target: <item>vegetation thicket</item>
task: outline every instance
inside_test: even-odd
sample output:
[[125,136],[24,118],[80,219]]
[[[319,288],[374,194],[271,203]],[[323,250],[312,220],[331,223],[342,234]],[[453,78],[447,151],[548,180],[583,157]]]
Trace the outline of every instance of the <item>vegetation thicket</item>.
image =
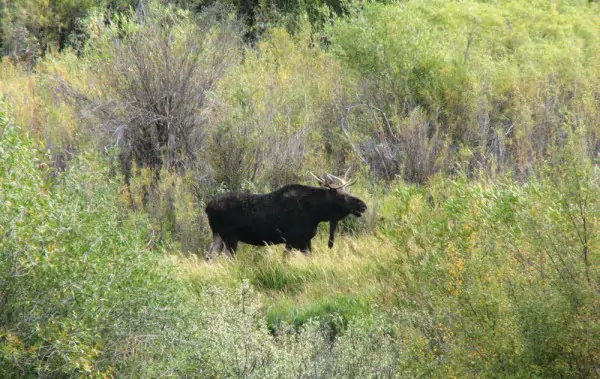
[[[306,2],[122,1],[29,0],[0,3],[0,43],[5,55],[0,66],[0,377],[6,377],[387,377],[435,376],[590,377],[600,376],[600,241],[598,234],[600,207],[600,64],[600,10],[594,1],[498,1]],[[358,182],[351,190],[369,205],[365,216],[344,221],[333,249],[328,249],[325,228],[315,237],[312,256],[283,254],[283,247],[240,247],[234,259],[199,260],[211,239],[204,208],[211,196],[227,191],[266,192],[288,183],[312,184],[307,171],[341,173],[349,166]]]

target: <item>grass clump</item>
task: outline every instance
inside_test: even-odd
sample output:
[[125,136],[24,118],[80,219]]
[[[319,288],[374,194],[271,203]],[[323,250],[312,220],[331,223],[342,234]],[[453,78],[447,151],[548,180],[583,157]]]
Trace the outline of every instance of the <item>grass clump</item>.
[[278,334],[278,330],[284,330],[288,325],[292,325],[298,328],[308,323],[312,320],[318,320],[327,327],[329,334],[329,338],[334,338],[340,335],[342,331],[346,329],[350,321],[360,319],[366,317],[369,313],[369,300],[362,300],[351,295],[341,294],[334,294],[328,297],[322,297],[305,305],[294,304],[289,301],[282,301],[272,304],[266,312],[267,323],[272,333]]

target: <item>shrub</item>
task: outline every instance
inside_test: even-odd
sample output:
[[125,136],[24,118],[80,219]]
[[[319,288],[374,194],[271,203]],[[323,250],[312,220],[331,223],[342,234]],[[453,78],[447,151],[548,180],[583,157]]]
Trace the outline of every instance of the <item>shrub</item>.
[[[219,90],[221,105],[212,135],[210,160],[216,171],[216,178],[230,189],[240,189],[245,182],[253,182],[270,189],[306,178],[305,168],[343,172],[347,167],[347,148],[336,125],[339,115],[336,105],[344,95],[343,78],[339,65],[315,46],[310,26],[306,21],[298,35],[290,35],[284,28],[275,28],[257,45],[255,50],[248,50],[241,65],[237,66],[221,83]],[[324,166],[323,161],[332,163]]]
[[43,143],[52,155],[52,166],[61,169],[65,169],[69,161],[77,151],[92,146],[91,137],[80,124],[75,108],[64,99],[57,82],[53,79],[56,73],[69,76],[78,88],[90,78],[88,72],[74,53],[66,53],[62,55],[47,55],[45,59],[39,61],[35,71],[31,71],[22,65],[13,63],[10,59],[4,59],[0,68],[0,90],[6,97],[6,101],[11,105],[13,115],[17,123],[22,127],[38,142]]
[[201,303],[206,305],[201,309],[203,322],[202,350],[206,357],[205,364],[198,367],[197,376],[237,376],[263,378],[285,378],[315,376],[324,377],[338,377],[391,376],[397,375],[397,364],[403,362],[402,355],[403,346],[389,336],[383,328],[378,327],[381,320],[373,318],[372,322],[357,320],[349,323],[345,333],[337,340],[332,341],[327,338],[329,334],[328,329],[315,320],[310,320],[298,329],[282,328],[277,336],[272,336],[269,332],[262,312],[260,299],[250,286],[244,282],[232,290],[214,288],[204,291],[201,295]]
[[182,171],[203,163],[196,160],[204,147],[206,119],[211,107],[211,94],[219,80],[239,57],[240,28],[234,17],[224,7],[214,7],[201,14],[197,21],[188,13],[173,7],[161,6],[157,2],[152,2],[143,18],[137,21],[133,15],[120,17],[103,30],[97,38],[90,41],[87,53],[104,93],[101,98],[88,98],[77,92],[76,97],[85,101],[96,110],[96,119],[104,129],[99,131],[105,138],[105,143],[123,147],[125,167],[133,160],[141,167],[150,167],[157,173],[161,168]]
[[77,32],[81,25],[78,21],[88,16],[96,8],[102,6],[104,2],[97,0],[84,0],[76,1],[54,0],[47,1],[31,0],[25,0],[16,2],[9,2],[2,11],[2,45],[4,49],[4,55],[8,55],[16,61],[25,61],[30,64],[34,63],[35,59],[44,54],[49,49],[56,49],[61,50],[68,45],[70,35]]
[[[347,107],[347,128],[357,150],[380,176],[388,178],[398,174],[409,180],[420,182],[439,171],[453,173],[457,165],[466,166],[470,173],[477,173],[480,169],[513,172],[523,178],[533,172],[535,164],[550,156],[553,145],[564,146],[565,138],[558,127],[569,117],[577,119],[577,125],[587,125],[586,144],[596,146],[598,112],[591,105],[597,97],[599,74],[596,64],[600,50],[595,25],[599,23],[596,4],[572,2],[558,5],[541,2],[470,2],[464,3],[415,1],[391,5],[369,4],[351,17],[337,20],[329,29],[332,53],[360,79],[357,99]],[[415,128],[404,126],[413,124],[415,113],[421,119],[419,137],[415,139]],[[451,154],[446,158],[448,147]]]
[[[119,182],[108,177],[108,170],[94,155],[84,154],[75,159],[71,168],[62,174],[52,174],[45,157],[36,150],[32,141],[11,122],[3,103],[0,115],[0,201],[3,205],[0,218],[0,375],[4,377],[111,375],[129,369],[142,352],[148,356],[160,351],[166,354],[185,329],[178,329],[182,321],[181,310],[184,300],[164,261],[155,253],[145,248],[150,236],[144,219],[129,219],[123,214],[118,197]],[[157,369],[155,365],[148,365],[147,370]]]
[[157,180],[153,171],[148,168],[139,169],[134,165],[129,185],[124,185],[121,191],[124,202],[133,211],[148,215],[152,229],[152,245],[164,243],[187,254],[192,253],[199,253],[210,244],[211,235],[206,214],[204,210],[205,205],[203,198],[212,193],[189,172],[183,175],[165,170],[160,171]]
[[586,377],[595,375],[594,361],[598,355],[597,311],[599,306],[597,266],[586,261],[584,253],[597,250],[597,241],[588,233],[596,227],[596,222],[588,216],[599,205],[593,193],[598,191],[596,170],[580,154],[565,151],[564,163],[553,167],[538,181],[521,186],[507,179],[490,182],[469,183],[464,178],[450,182],[439,180],[429,187],[427,197],[422,192],[399,188],[397,192],[398,212],[387,234],[395,239],[408,260],[407,269],[397,282],[393,326],[399,330],[416,328],[428,343],[427,356],[420,366],[429,370],[431,375],[485,375],[490,372],[510,376],[565,376]]

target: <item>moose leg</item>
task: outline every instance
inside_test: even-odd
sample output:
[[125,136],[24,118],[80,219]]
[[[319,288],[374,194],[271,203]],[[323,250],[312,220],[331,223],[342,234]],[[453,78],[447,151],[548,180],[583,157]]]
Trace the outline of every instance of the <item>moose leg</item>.
[[208,251],[205,255],[205,258],[208,260],[213,258],[222,251],[223,247],[223,241],[219,234],[213,234],[213,240],[210,247]]
[[229,236],[224,238],[224,246],[226,250],[227,253],[233,256],[236,253],[238,241],[236,237],[234,237]]
[[330,229],[328,245],[329,248],[332,248],[334,244],[334,234],[337,227],[338,221],[339,220],[333,220],[331,221],[330,222]]
[[286,254],[290,254],[292,250],[298,250],[302,252],[307,255],[310,255],[311,251],[311,241],[309,240],[307,241],[298,242],[298,241],[291,243],[290,242],[286,243],[285,248]]
[[301,250],[307,256],[311,254],[311,240],[308,240],[304,245]]

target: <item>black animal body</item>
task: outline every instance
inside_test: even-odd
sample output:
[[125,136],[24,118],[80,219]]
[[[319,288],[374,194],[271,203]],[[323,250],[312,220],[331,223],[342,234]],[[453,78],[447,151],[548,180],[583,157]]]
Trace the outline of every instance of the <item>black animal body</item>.
[[207,255],[208,259],[225,249],[234,254],[239,241],[254,245],[285,244],[287,249],[297,249],[309,254],[311,249],[311,239],[316,235],[318,223],[325,221],[330,222],[329,248],[333,246],[334,234],[338,221],[351,214],[360,217],[367,209],[366,204],[358,198],[350,195],[341,188],[319,188],[295,184],[285,186],[269,194],[248,194],[230,193],[219,196],[207,204],[206,210],[213,235],[213,241]]

